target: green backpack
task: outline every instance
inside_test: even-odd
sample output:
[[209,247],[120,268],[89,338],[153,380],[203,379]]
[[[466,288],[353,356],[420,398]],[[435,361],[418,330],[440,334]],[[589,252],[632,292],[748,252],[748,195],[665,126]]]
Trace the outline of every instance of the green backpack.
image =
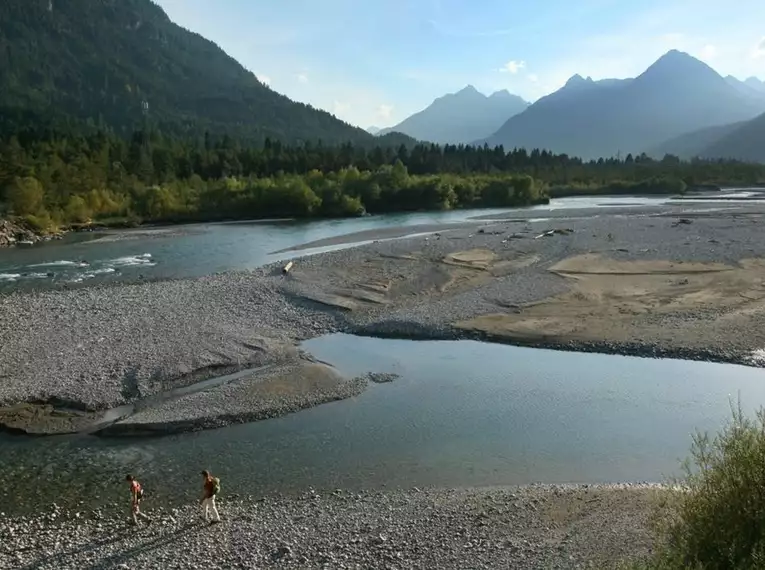
[[220,484],[220,479],[214,476],[213,481],[213,488],[212,492],[213,496],[219,495],[221,487]]

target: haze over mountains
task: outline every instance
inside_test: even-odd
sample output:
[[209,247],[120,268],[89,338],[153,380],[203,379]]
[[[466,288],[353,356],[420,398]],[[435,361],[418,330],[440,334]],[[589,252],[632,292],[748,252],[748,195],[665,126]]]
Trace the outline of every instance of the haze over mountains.
[[765,111],[765,90],[759,80],[735,83],[722,77],[706,64],[684,53],[673,50],[664,55],[635,79],[598,81],[574,75],[561,90],[540,99],[522,113],[511,118],[492,136],[474,142],[509,147],[546,148],[555,152],[580,156],[587,159],[644,152],[658,147],[670,139],[701,129],[717,127],[751,119]]
[[458,92],[445,95],[435,100],[431,105],[394,126],[380,130],[377,134],[381,135],[392,132],[400,132],[416,139],[442,144],[467,144],[479,138],[491,135],[509,118],[524,111],[530,105],[525,100],[504,90],[496,92],[489,96],[482,94],[471,84]]

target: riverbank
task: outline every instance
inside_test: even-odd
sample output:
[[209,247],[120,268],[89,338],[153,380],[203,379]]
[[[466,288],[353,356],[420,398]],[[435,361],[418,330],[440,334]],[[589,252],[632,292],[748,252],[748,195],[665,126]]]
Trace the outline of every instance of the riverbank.
[[657,487],[636,485],[586,486],[538,486],[506,488],[361,492],[307,493],[298,497],[228,497],[224,492],[218,504],[223,523],[206,527],[200,520],[198,506],[158,508],[149,493],[143,509],[154,518],[150,524],[129,528],[124,504],[86,512],[66,512],[55,507],[32,517],[0,517],[0,535],[7,537],[0,545],[0,567],[51,569],[151,568],[178,569],[206,567],[341,568],[571,568],[593,566],[605,569],[625,560],[647,557],[653,543],[647,526],[652,510],[664,491]]
[[[261,391],[242,399],[253,379],[242,378],[179,399],[151,398],[214,377],[254,367],[295,365],[295,347],[300,341],[335,332],[416,339],[474,338],[514,344],[648,356],[660,356],[760,365],[757,355],[765,345],[765,246],[762,225],[765,208],[753,205],[689,211],[678,206],[647,209],[639,213],[601,210],[596,215],[545,219],[482,220],[468,226],[446,226],[431,233],[296,259],[293,269],[284,276],[280,263],[249,272],[237,272],[195,279],[95,286],[70,291],[16,292],[0,298],[0,425],[33,433],[64,433],[88,428],[106,409],[148,400],[143,416],[122,418],[114,428],[129,431],[147,425],[154,431],[211,427],[261,417],[269,397]],[[304,382],[299,400],[311,405],[330,400],[318,383]],[[342,388],[332,393],[344,397],[358,392]],[[287,412],[301,407],[288,402],[279,408]],[[239,402],[228,411],[226,402]]]
[[0,248],[21,245],[32,245],[37,243],[54,239],[60,239],[63,234],[59,232],[49,234],[38,232],[28,224],[20,221],[15,221],[4,219],[0,219]]

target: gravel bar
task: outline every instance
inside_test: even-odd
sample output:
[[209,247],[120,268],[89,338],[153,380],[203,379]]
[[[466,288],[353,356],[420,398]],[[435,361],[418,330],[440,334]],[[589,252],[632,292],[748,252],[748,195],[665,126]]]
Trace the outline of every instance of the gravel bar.
[[[756,364],[751,355],[765,347],[765,273],[737,266],[743,260],[765,260],[764,210],[759,203],[726,207],[690,204],[635,212],[605,209],[565,219],[488,220],[427,235],[386,241],[294,259],[294,268],[285,276],[278,264],[247,272],[236,272],[194,279],[94,286],[65,291],[17,292],[0,296],[0,425],[10,405],[24,403],[45,407],[10,411],[14,418],[44,425],[36,431],[57,433],[44,422],[58,419],[55,414],[94,413],[250,367],[288,363],[299,341],[335,332],[416,339],[472,338],[554,348]],[[726,264],[744,277],[705,291],[705,302],[695,302],[694,276],[666,277],[677,284],[677,296],[686,303],[673,310],[675,297],[664,295],[654,305],[632,306],[607,318],[597,311],[614,309],[610,301],[573,322],[583,322],[585,335],[534,334],[525,336],[501,334],[471,322],[498,313],[509,318],[570,292],[579,281],[549,270],[557,263],[582,255],[597,255],[618,263],[671,263]],[[203,395],[185,400],[189,419],[204,416],[209,403]],[[598,298],[597,290],[567,297],[562,309]],[[205,391],[219,408],[224,388]],[[71,414],[62,421],[67,427],[79,423]],[[621,328],[605,325],[624,316]]]
[[339,490],[323,496],[311,490],[299,497],[225,497],[225,492],[218,504],[223,522],[211,526],[203,523],[198,505],[181,508],[152,508],[152,497],[146,496],[143,510],[153,519],[134,528],[127,524],[127,505],[115,505],[95,511],[69,512],[54,506],[32,517],[0,517],[0,567],[29,570],[250,568],[351,569],[516,569],[608,568],[624,560],[646,557],[653,542],[646,527],[660,488],[637,485],[592,486],[584,485],[440,490],[435,489],[352,493]]

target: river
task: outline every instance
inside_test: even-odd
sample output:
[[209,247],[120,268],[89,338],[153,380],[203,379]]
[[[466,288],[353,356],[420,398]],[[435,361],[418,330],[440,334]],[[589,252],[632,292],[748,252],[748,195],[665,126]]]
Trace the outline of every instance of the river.
[[[195,224],[168,228],[169,234],[144,235],[144,230],[127,230],[118,234],[122,239],[110,239],[112,235],[97,232],[70,234],[64,240],[45,243],[37,246],[0,249],[0,291],[86,285],[106,282],[195,277],[231,270],[250,269],[283,259],[338,248],[330,247],[287,253],[274,253],[308,242],[369,230],[406,227],[416,234],[419,227],[466,222],[477,216],[494,215],[539,219],[551,212],[582,210],[597,208],[629,208],[658,206],[667,202],[667,197],[579,197],[553,200],[549,204],[513,210],[502,209],[468,210],[376,216],[360,218],[303,222],[290,221]],[[130,233],[136,233],[141,237],[131,237]]]
[[327,404],[277,419],[190,434],[144,439],[102,439],[92,435],[39,438],[0,436],[4,480],[14,482],[0,490],[4,510],[22,510],[50,503],[95,506],[119,499],[125,472],[137,473],[157,502],[172,503],[188,500],[196,493],[197,472],[206,467],[221,475],[227,494],[287,493],[306,489],[377,488],[385,486],[462,486],[559,482],[659,481],[678,472],[695,430],[717,430],[730,416],[730,406],[740,400],[747,412],[765,403],[765,372],[754,368],[706,363],[552,351],[464,341],[400,341],[334,335],[307,341],[305,348],[351,376],[373,370],[401,375],[393,383],[373,384],[357,398]]
[[[37,438],[0,435],[4,480],[14,483],[0,487],[0,500],[6,513],[34,509],[54,501],[64,505],[101,506],[124,498],[124,474],[134,471],[156,503],[174,503],[195,497],[198,470],[208,467],[223,477],[225,493],[251,494],[300,491],[311,485],[319,489],[428,485],[460,486],[554,482],[656,481],[678,472],[679,460],[687,454],[694,430],[717,430],[730,415],[730,404],[740,399],[748,412],[765,403],[764,373],[761,369],[706,363],[559,352],[468,342],[421,342],[369,339],[335,335],[305,342],[305,349],[351,376],[371,371],[397,373],[401,377],[390,384],[373,384],[359,397],[314,408],[277,419],[180,436],[146,439],[103,439],[92,435]],[[286,257],[272,252],[326,237],[375,228],[461,222],[492,211],[469,211],[299,223],[251,223],[187,225],[179,236],[98,242],[80,234],[60,243],[0,252],[0,274],[17,275],[35,268],[53,268],[54,277],[5,279],[6,288],[81,278],[84,284],[105,279],[132,279],[139,272],[153,278],[197,276],[231,269],[247,269]],[[559,199],[544,207],[502,213],[510,217],[544,218],[546,211],[614,207],[629,208],[661,205],[666,198]],[[84,279],[85,273],[120,265],[120,270]],[[89,266],[76,265],[87,258]]]

